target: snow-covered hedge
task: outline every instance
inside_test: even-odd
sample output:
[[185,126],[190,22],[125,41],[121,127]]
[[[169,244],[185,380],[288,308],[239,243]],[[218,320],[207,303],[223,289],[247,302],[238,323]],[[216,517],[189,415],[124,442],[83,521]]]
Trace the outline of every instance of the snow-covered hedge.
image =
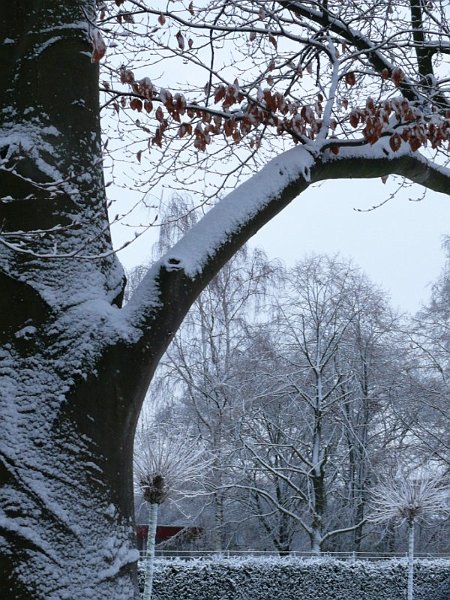
[[[297,558],[271,559],[255,558],[246,560],[226,559],[182,561],[179,560],[156,560],[152,600],[404,600],[406,596],[407,561],[395,560],[374,562],[362,561],[353,562],[330,559],[315,559],[304,560]],[[415,600],[450,600],[450,560],[421,560],[415,562]]]

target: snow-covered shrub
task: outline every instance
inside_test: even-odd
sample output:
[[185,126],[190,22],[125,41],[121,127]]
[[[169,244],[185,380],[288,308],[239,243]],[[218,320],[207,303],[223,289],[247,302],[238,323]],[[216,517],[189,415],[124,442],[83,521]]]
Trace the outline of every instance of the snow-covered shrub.
[[[153,600],[383,600],[405,600],[407,573],[407,560],[395,560],[374,562],[362,561],[353,562],[330,559],[313,559],[303,560],[299,558],[267,559],[257,558],[244,560],[225,559],[181,561],[177,560],[157,560],[154,577]],[[450,600],[450,561],[422,560],[415,564],[416,600]]]

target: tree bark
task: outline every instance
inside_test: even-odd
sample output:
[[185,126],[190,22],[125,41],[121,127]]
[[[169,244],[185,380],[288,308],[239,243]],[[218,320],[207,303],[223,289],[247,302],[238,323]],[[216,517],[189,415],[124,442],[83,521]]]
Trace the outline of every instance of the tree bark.
[[413,519],[412,521],[408,522],[408,575],[407,592],[407,596],[408,600],[413,600],[414,592],[414,583],[413,579],[414,573],[414,550],[415,524]]
[[3,43],[0,47],[1,100],[2,116],[1,129],[0,218],[5,242],[0,249],[0,280],[6,284],[6,294],[2,296],[1,335],[1,410],[3,418],[1,453],[1,499],[2,597],[7,599],[132,598],[136,587],[131,481],[132,416],[127,415],[121,349],[103,353],[99,335],[108,335],[110,328],[100,306],[112,311],[122,291],[123,275],[113,254],[92,262],[72,258],[73,253],[104,255],[111,249],[102,172],[98,93],[98,67],[89,60],[92,50],[86,16],[94,17],[94,2],[19,1],[0,5],[0,27]]

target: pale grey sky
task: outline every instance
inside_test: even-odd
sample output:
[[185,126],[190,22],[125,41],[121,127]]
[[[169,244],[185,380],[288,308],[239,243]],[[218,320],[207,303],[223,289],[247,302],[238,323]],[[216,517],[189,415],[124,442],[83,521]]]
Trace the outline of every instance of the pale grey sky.
[[444,236],[450,234],[450,200],[442,194],[430,193],[421,201],[415,203],[407,198],[419,196],[422,190],[417,186],[403,190],[386,204],[370,212],[356,212],[355,208],[368,208],[388,197],[390,191],[395,189],[395,184],[385,185],[377,180],[356,181],[343,180],[326,183],[305,193],[254,239],[256,244],[265,248],[273,256],[280,256],[290,265],[306,253],[319,252],[332,253],[339,252],[344,256],[352,258],[374,282],[382,286],[391,296],[393,305],[403,310],[415,311],[428,298],[430,290],[429,284],[438,277],[444,262],[442,242]]

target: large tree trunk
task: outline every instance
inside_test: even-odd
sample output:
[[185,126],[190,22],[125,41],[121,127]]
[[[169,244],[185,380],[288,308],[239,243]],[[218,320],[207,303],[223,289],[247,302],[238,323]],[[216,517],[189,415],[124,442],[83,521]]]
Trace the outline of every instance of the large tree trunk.
[[[3,421],[1,456],[1,507],[2,599],[41,599],[132,598],[135,593],[135,559],[131,483],[132,430],[137,411],[130,411],[121,382],[136,367],[123,363],[120,348],[105,354],[104,334],[111,343],[111,319],[122,290],[122,272],[113,256],[93,261],[79,256],[107,254],[111,250],[102,173],[98,96],[98,68],[90,59],[92,49],[85,15],[94,18],[94,1],[69,2],[19,0],[1,3],[0,90],[2,117],[0,190],[4,199],[0,207],[2,228],[12,246],[0,247],[1,323],[1,412]],[[131,386],[127,393],[139,397],[139,392]],[[39,229],[41,233],[25,236]]]

